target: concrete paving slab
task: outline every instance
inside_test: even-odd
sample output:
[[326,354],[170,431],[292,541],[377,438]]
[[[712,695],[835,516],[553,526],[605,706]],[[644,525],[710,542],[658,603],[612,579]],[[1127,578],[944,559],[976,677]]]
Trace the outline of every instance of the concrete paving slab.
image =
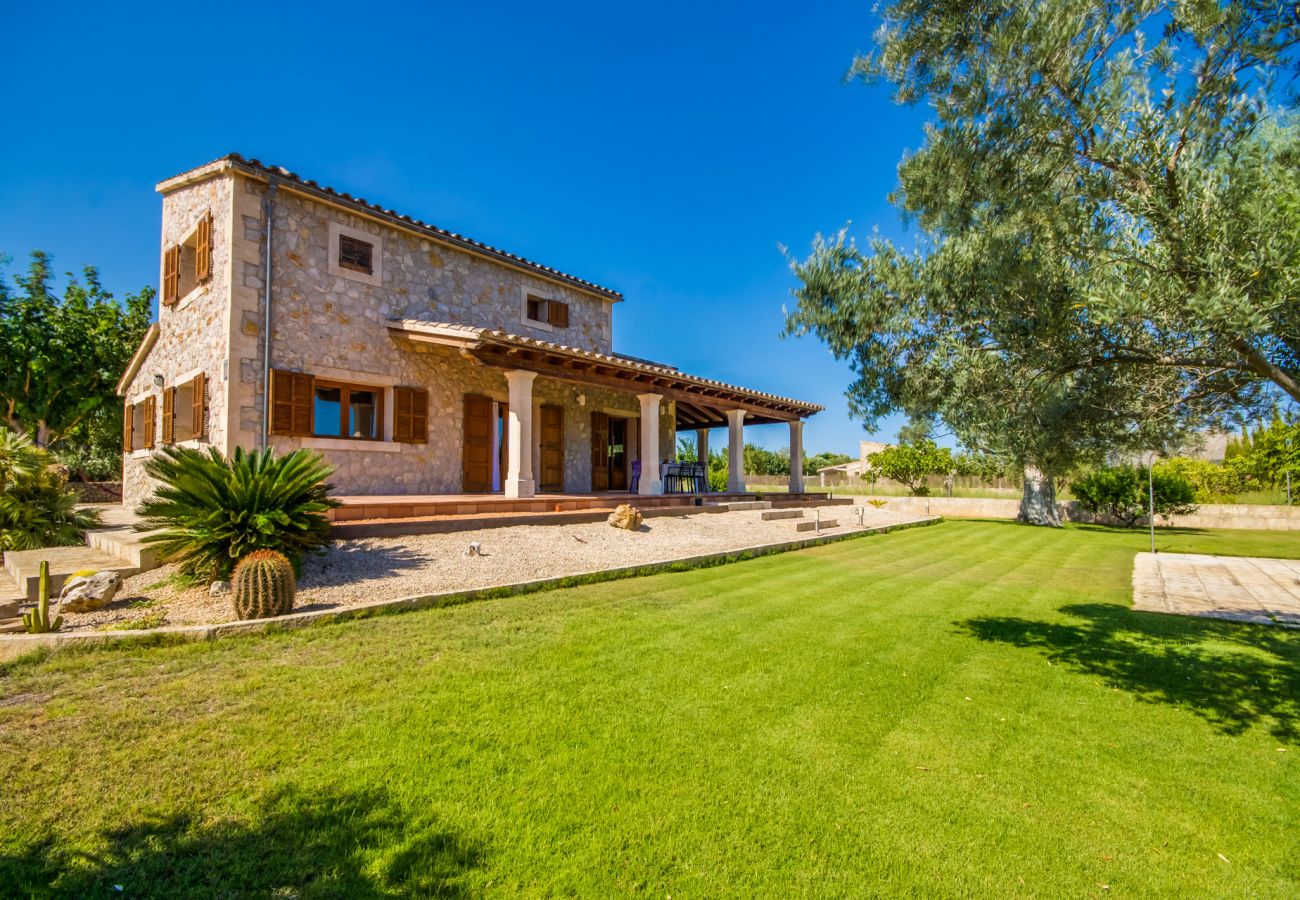
[[1214,556],[1201,554],[1139,553],[1135,559],[1132,582],[1135,609],[1185,615],[1203,616],[1238,621],[1300,627],[1300,561],[1282,559]]

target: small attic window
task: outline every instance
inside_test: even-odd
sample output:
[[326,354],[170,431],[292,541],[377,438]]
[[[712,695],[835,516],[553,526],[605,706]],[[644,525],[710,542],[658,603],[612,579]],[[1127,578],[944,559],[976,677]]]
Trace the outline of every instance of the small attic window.
[[343,268],[367,274],[373,274],[373,244],[363,241],[348,235],[340,235],[338,245],[338,265]]

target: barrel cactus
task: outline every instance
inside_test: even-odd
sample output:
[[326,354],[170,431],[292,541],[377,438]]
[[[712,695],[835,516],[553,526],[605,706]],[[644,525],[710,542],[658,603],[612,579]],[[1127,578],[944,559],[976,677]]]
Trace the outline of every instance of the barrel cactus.
[[271,550],[257,550],[242,558],[235,567],[231,582],[234,609],[237,617],[244,620],[266,618],[289,613],[292,609],[296,587],[293,567],[284,555]]

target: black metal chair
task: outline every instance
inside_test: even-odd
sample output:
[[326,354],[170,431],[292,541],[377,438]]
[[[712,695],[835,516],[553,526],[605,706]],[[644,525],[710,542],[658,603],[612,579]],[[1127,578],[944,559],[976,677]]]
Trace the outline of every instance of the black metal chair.
[[678,463],[667,463],[663,480],[663,489],[665,493],[677,493],[682,491],[682,466]]

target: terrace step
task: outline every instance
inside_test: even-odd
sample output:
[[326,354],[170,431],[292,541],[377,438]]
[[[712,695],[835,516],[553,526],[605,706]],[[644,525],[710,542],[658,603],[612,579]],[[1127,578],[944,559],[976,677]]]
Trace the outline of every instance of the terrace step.
[[26,629],[21,618],[8,618],[0,620],[0,634],[19,633],[25,632]]
[[797,532],[814,531],[819,529],[828,529],[838,527],[838,522],[834,519],[828,519],[822,518],[819,523],[816,519],[806,519],[790,522],[791,527]]
[[806,514],[802,508],[783,508],[767,510],[760,513],[760,519],[764,521],[795,519],[801,518]]
[[29,601],[37,601],[39,594],[39,570],[41,561],[48,561],[50,565],[50,588],[52,594],[57,594],[70,575],[80,570],[116,571],[124,578],[142,571],[140,567],[118,557],[84,546],[72,546],[23,551],[5,551],[4,556],[4,567],[17,585],[20,596]]
[[151,532],[139,532],[128,526],[121,526],[89,531],[86,536],[86,542],[89,548],[119,559],[135,567],[140,571],[147,571],[160,566],[159,552],[152,546],[144,543],[144,538]]
[[717,507],[722,507],[729,511],[764,510],[768,510],[772,508],[773,504],[769,501],[730,501],[732,502],[710,503],[703,504],[706,506]]

